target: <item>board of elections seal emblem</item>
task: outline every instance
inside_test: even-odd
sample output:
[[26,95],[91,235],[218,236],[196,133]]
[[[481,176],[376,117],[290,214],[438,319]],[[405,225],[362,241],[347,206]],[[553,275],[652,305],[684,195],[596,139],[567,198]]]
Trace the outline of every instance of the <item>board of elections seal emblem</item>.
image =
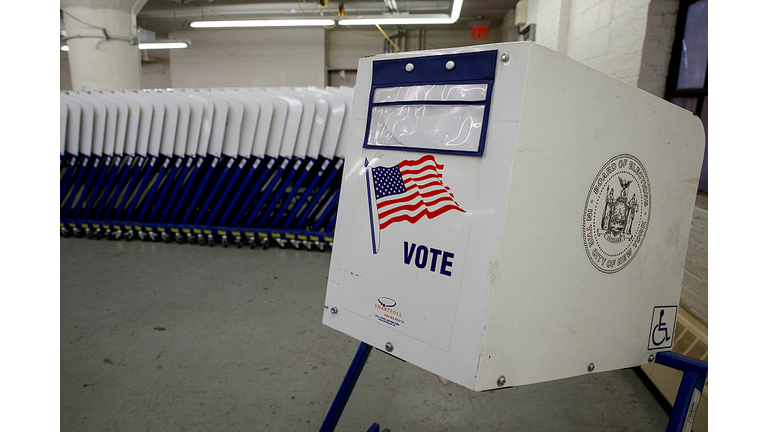
[[641,162],[634,156],[627,154],[619,154],[604,164],[594,179],[588,192],[584,209],[582,224],[583,243],[587,256],[596,269],[604,273],[616,273],[626,267],[632,260],[641,246],[648,228],[651,210],[651,190],[648,176]]

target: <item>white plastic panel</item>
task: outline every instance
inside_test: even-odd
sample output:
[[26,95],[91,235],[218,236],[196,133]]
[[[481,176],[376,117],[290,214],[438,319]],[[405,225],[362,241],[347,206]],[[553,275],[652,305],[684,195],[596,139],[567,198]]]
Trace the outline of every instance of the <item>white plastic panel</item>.
[[174,142],[173,155],[179,157],[184,156],[187,145],[190,119],[191,109],[191,105],[188,98],[183,94],[171,91],[163,91],[162,94],[172,99],[178,104],[179,112]]
[[293,155],[298,158],[305,158],[314,124],[316,107],[313,99],[302,93],[289,88],[280,88],[279,91],[285,95],[298,99],[302,104],[302,115],[297,137],[296,145],[294,148]]
[[403,147],[428,151],[446,151],[475,152],[479,150],[485,107],[481,105],[384,105],[372,107],[369,133],[366,142],[368,146]]
[[78,103],[62,93],[61,99],[68,107],[67,132],[65,151],[70,154],[77,155],[79,151],[79,146],[81,122],[81,107]]
[[80,132],[78,142],[78,149],[74,154],[78,153],[89,157],[91,154],[93,138],[94,120],[94,113],[95,109],[93,104],[88,101],[82,99],[74,93],[66,93],[67,98],[80,106],[81,115],[80,118]]
[[343,97],[319,88],[311,87],[306,90],[328,101],[329,105],[329,112],[319,152],[320,155],[327,159],[334,158],[335,150],[341,138],[342,127],[347,109]]
[[275,108],[271,99],[262,93],[252,91],[249,89],[240,89],[237,93],[242,93],[245,97],[257,101],[259,105],[259,114],[254,139],[253,145],[251,149],[251,155],[256,157],[263,158],[266,150],[270,134],[270,129],[273,119],[273,115]]
[[178,116],[178,104],[163,95],[157,91],[153,90],[144,92],[139,95],[149,98],[154,105],[152,134],[150,136],[150,145],[148,151],[149,155],[158,156],[159,154],[170,155],[173,151],[176,127]]
[[62,98],[60,101],[60,155],[63,156],[65,152],[67,132],[67,127],[68,113],[69,109],[67,104]]
[[485,101],[487,92],[488,84],[444,84],[440,85],[401,86],[386,88],[377,88],[374,92],[373,103],[381,103],[411,101]]
[[288,103],[273,94],[262,89],[253,89],[248,91],[250,91],[269,100],[273,107],[273,114],[269,130],[269,135],[265,151],[265,155],[274,158],[278,157],[285,128],[288,114]]
[[332,87],[326,87],[326,90],[337,95],[341,96],[346,106],[339,142],[335,150],[335,156],[341,158],[345,158],[351,117],[353,97],[353,94],[346,90]]
[[240,132],[240,143],[238,149],[238,156],[245,158],[250,156],[254,142],[260,111],[260,106],[258,100],[247,95],[236,91],[232,89],[225,89],[222,92],[232,99],[238,100],[243,103],[243,115]]
[[105,156],[110,156],[114,154],[115,143],[117,131],[118,109],[117,103],[113,99],[99,92],[95,92],[90,94],[93,99],[101,101],[105,104],[106,109],[105,128],[103,143],[102,154]]
[[[125,142],[122,150],[122,154],[127,155],[134,155],[136,151],[138,141],[142,135],[142,116],[147,116],[147,114],[143,114],[144,107],[134,98],[125,92],[113,92],[114,96],[125,101],[128,105],[128,121],[126,127]],[[146,129],[148,137],[148,125]],[[151,104],[149,108],[151,111]]]
[[222,149],[222,153],[229,157],[235,157],[238,153],[240,146],[240,136],[244,110],[244,105],[242,101],[232,97],[221,90],[220,89],[211,90],[212,95],[226,102],[227,106],[227,118],[224,133],[224,139]]
[[292,157],[295,146],[301,120],[303,106],[300,100],[296,98],[287,96],[280,92],[273,89],[267,89],[265,92],[283,101],[287,104],[287,112],[285,124],[278,153],[282,157]]
[[318,157],[328,119],[329,111],[329,105],[328,100],[319,96],[318,94],[303,88],[296,88],[295,91],[311,99],[315,105],[315,114],[311,133],[307,149],[306,156],[315,159]]
[[102,92],[103,96],[111,99],[117,106],[117,115],[115,140],[113,154],[118,155],[122,155],[123,153],[128,132],[127,133],[129,118],[129,104],[124,99],[117,96],[111,92]]
[[208,100],[213,103],[210,137],[207,143],[207,154],[217,157],[221,156],[224,139],[224,134],[227,121],[228,109],[228,105],[226,101],[213,95],[211,90],[200,90],[199,94]]
[[[200,128],[198,133],[197,144],[197,148],[192,148],[191,145],[187,147],[187,154],[189,155],[196,151],[198,156],[206,157],[212,129],[213,119],[213,115],[215,108],[213,101],[204,97],[199,90],[192,89],[188,89],[183,91],[189,94],[192,99],[201,102],[202,106],[202,112],[200,120]],[[194,132],[194,128],[190,133],[191,137]]]

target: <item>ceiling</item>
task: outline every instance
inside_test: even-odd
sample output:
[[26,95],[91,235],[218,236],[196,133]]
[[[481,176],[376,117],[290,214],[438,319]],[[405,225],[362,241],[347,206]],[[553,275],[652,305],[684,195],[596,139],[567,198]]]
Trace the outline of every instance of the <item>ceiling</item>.
[[[149,0],[137,17],[138,26],[159,33],[165,33],[188,29],[188,23],[193,20],[240,19],[290,17],[321,17],[321,11],[314,0],[297,1],[259,0]],[[440,25],[441,28],[451,27],[464,28],[471,22],[480,20],[489,21],[491,25],[498,25],[509,10],[514,8],[518,0],[464,0],[459,22],[450,26]],[[450,14],[453,0],[388,0],[397,5],[397,11],[402,14]],[[343,2],[346,16],[351,17],[359,15],[381,15],[390,12],[384,0],[349,0]],[[328,6],[322,8],[322,17],[337,17],[339,1],[330,1]]]

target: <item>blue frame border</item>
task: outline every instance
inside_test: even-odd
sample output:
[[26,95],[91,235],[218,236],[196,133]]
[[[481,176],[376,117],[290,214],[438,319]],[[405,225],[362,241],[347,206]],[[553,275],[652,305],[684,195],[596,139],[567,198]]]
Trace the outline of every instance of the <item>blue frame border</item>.
[[[484,152],[490,111],[498,50],[445,55],[374,61],[371,90],[369,96],[366,128],[362,147],[366,149],[376,149],[409,151],[434,154],[449,154],[467,156],[482,156]],[[396,105],[482,105],[484,109],[481,134],[477,151],[457,151],[399,146],[376,146],[367,144],[370,129],[372,109],[377,106]],[[430,85],[454,84],[487,84],[486,99],[482,101],[409,101],[373,103],[374,94],[377,89],[411,85]],[[458,64],[454,70],[448,71],[445,67],[446,61],[454,61]],[[406,72],[404,66],[409,63],[415,64],[412,72]],[[457,66],[468,63],[473,66],[469,69],[463,69]]]

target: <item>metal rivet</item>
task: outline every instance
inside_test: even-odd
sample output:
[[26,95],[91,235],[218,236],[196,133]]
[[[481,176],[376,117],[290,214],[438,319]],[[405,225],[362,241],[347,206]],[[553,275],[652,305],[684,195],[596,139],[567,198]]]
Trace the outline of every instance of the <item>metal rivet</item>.
[[510,59],[510,58],[507,53],[503,53],[501,56],[501,61],[505,63],[508,63]]
[[414,69],[414,65],[412,63],[408,63],[407,65],[406,63],[405,70],[408,72],[412,72]]
[[503,376],[499,376],[497,380],[497,385],[499,386],[503,386],[506,384],[506,380],[505,376],[501,375]]
[[453,70],[455,66],[455,65],[454,61],[448,61],[445,66],[447,70]]
[[328,309],[329,307],[326,303],[324,306],[325,309]]
[[332,307],[330,310],[332,314],[336,314],[338,313],[338,309],[336,307]]
[[394,349],[394,345],[390,342],[386,342],[385,347],[385,348],[388,352],[392,352]]
[[594,371],[595,367],[595,364],[594,363],[590,363],[588,367],[588,372],[590,372]]
[[654,355],[652,354],[648,356],[648,361],[649,363],[653,363],[655,359]]

